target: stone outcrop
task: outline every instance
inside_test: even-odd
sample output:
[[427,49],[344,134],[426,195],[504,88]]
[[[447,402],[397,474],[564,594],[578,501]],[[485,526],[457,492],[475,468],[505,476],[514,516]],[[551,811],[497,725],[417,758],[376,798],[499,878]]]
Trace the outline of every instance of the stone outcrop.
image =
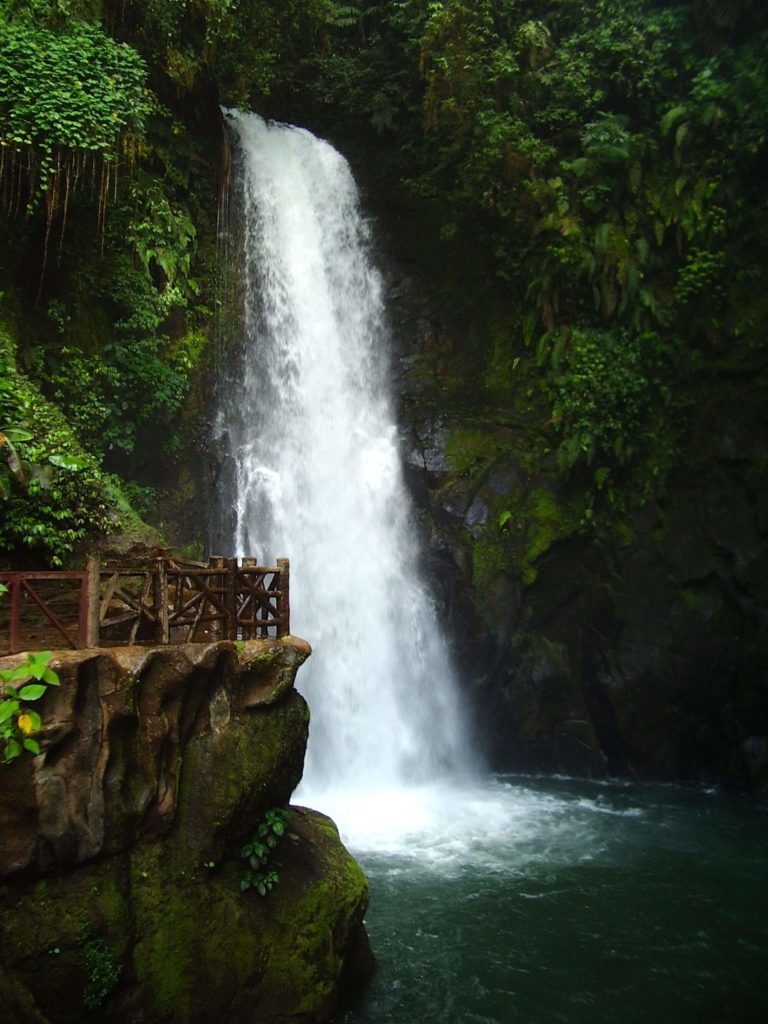
[[768,455],[764,394],[768,365],[752,371],[722,368],[710,380],[697,378],[697,400],[676,428],[678,451],[641,483],[625,478],[611,503],[595,481],[596,464],[561,472],[556,461],[560,435],[547,421],[547,403],[537,404],[529,353],[509,350],[518,328],[504,320],[503,302],[462,316],[446,313],[446,293],[432,282],[408,236],[398,243],[407,259],[390,265],[390,303],[399,356],[398,376],[407,476],[417,506],[428,553],[424,568],[431,576],[494,766],[501,769],[723,784],[756,792],[768,792],[768,493],[764,469]]
[[430,567],[460,654],[464,679],[474,687],[475,703],[497,768],[724,784],[759,792],[768,789],[768,525],[765,486],[754,469],[765,456],[763,438],[745,439],[737,462],[702,444],[697,462],[677,470],[659,495],[596,526],[584,517],[584,487],[577,475],[566,479],[544,461],[534,466],[522,448],[523,437],[493,423],[442,418],[414,423],[408,466],[414,492],[420,498],[431,551]]
[[[97,1008],[99,1020],[134,1022],[280,1021],[323,1021],[333,1012],[340,981],[368,958],[362,919],[368,892],[362,872],[341,844],[333,823],[315,812],[294,807],[273,858],[279,881],[266,897],[239,888],[247,864],[240,856],[241,846],[254,838],[268,808],[284,807],[301,776],[309,716],[305,701],[293,688],[296,671],[310,652],[307,643],[291,637],[277,641],[84,651],[58,654],[52,664],[63,682],[41,701],[44,725],[40,757],[25,757],[0,768],[0,902],[2,906],[0,994],[4,1022],[75,1022]],[[1,660],[4,668],[21,660],[18,656]]]

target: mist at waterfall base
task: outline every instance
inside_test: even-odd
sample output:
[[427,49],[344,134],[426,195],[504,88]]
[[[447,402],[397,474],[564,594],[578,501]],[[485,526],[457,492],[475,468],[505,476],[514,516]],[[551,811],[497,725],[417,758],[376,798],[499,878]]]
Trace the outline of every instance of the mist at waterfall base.
[[[396,425],[390,399],[381,279],[369,257],[369,236],[349,167],[333,148],[305,131],[232,111],[227,114],[233,145],[233,181],[224,235],[229,265],[239,268],[230,280],[228,318],[237,334],[224,374],[217,435],[227,458],[216,551],[257,557],[264,565],[283,555],[291,558],[292,631],[313,644],[313,655],[299,673],[298,686],[310,702],[312,721],[304,780],[294,799],[330,814],[371,880],[372,900],[367,922],[380,968],[367,995],[339,1016],[347,1024],[566,1022],[738,1022],[756,1018],[766,995],[764,963],[768,940],[762,912],[768,893],[764,855],[766,811],[704,793],[547,780],[493,778],[478,771],[467,735],[459,690],[429,596],[421,582],[413,519],[401,478]],[[226,552],[226,535],[236,537],[234,550]]]

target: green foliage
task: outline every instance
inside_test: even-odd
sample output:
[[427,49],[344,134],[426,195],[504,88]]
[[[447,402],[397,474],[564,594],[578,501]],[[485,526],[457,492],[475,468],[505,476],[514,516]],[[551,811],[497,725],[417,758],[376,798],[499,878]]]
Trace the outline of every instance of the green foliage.
[[[47,324],[26,323],[19,359],[46,395],[65,410],[81,444],[113,467],[130,472],[125,456],[146,464],[150,438],[162,432],[166,452],[179,448],[174,420],[205,349],[212,302],[200,264],[197,230],[205,222],[193,190],[199,179],[211,186],[200,167],[204,165],[184,129],[146,86],[146,63],[115,29],[129,12],[105,13],[105,27],[99,24],[102,4],[64,0],[36,0],[31,5],[0,0],[0,33],[9,43],[0,60],[0,110],[11,134],[0,138],[0,154],[8,157],[0,169],[0,190],[23,196],[1,211],[12,215],[47,187],[44,238],[39,240],[43,271],[37,299],[47,298]],[[33,216],[29,229],[15,224],[0,248],[0,271],[8,280],[20,253],[39,229]],[[232,4],[163,4],[174,17],[204,5],[208,16]],[[58,246],[57,270],[45,272],[49,240]],[[98,220],[85,218],[93,202],[87,186],[98,201]],[[21,168],[18,147],[23,144],[29,151]],[[101,516],[92,524],[98,530],[106,526]],[[10,83],[3,93],[3,67]]]
[[273,863],[273,854],[280,839],[284,836],[289,815],[289,811],[276,808],[269,809],[258,827],[256,837],[242,848],[241,857],[246,863],[240,885],[241,893],[253,888],[263,897],[280,881],[277,870]]
[[[736,5],[727,37],[717,35],[723,16],[716,6],[669,1],[605,0],[586,6],[577,0],[546,4],[533,0],[449,0],[429,5],[421,37],[426,147],[410,184],[422,197],[438,196],[447,214],[442,237],[488,257],[520,325],[508,340],[510,359],[524,357],[524,345],[536,345],[547,419],[561,432],[560,468],[599,459],[610,465],[641,464],[650,444],[671,445],[681,417],[665,419],[673,394],[686,391],[693,353],[711,351],[715,340],[737,347],[748,329],[743,290],[728,286],[734,267],[765,265],[766,252],[760,165],[765,149],[768,118],[768,17],[757,5]],[[749,330],[754,346],[754,315]]]
[[316,45],[329,24],[347,24],[354,8],[338,5],[330,0],[139,0],[127,0],[115,5],[116,29],[164,71],[177,90],[187,91],[214,77],[226,105],[248,105],[253,96],[268,96],[278,78],[302,53]]
[[591,464],[596,457],[624,463],[643,447],[652,412],[660,407],[661,367],[658,336],[651,333],[634,336],[625,331],[606,331],[575,329],[570,334],[567,353],[563,358],[564,365],[552,383],[554,393],[553,420],[564,436],[558,454],[560,469],[568,469],[580,460]]
[[26,662],[13,669],[0,669],[0,684],[2,691],[0,698],[0,741],[3,745],[3,758],[6,763],[14,760],[25,750],[34,755],[40,754],[39,744],[35,737],[42,727],[41,716],[27,705],[42,699],[49,686],[60,686],[60,681],[56,673],[49,667],[51,652],[39,652],[27,655]]
[[141,136],[146,109],[144,94],[145,64],[134,50],[107,35],[97,23],[70,16],[68,4],[38,2],[29,6],[5,1],[0,8],[0,146],[31,149],[39,161],[39,191],[44,190],[57,168],[56,153],[88,152],[113,161],[118,154],[120,140],[128,134]]
[[147,272],[138,267],[129,253],[116,253],[112,258],[111,275],[103,281],[106,298],[118,314],[112,336],[98,353],[87,354],[75,346],[65,345],[49,354],[49,368],[43,376],[56,402],[68,409],[73,423],[84,440],[93,450],[105,454],[113,450],[129,453],[135,449],[140,431],[145,424],[169,425],[187,392],[190,373],[195,369],[205,342],[204,335],[191,331],[172,343],[165,327],[172,313],[183,309],[186,301],[177,288],[167,285],[158,291]]
[[53,565],[62,565],[76,543],[94,529],[107,532],[113,528],[109,502],[98,463],[82,449],[80,442],[60,411],[42,397],[37,387],[16,368],[13,358],[13,346],[7,331],[0,324],[0,394],[4,411],[15,426],[10,432],[14,442],[14,462],[8,464],[13,476],[0,496],[3,514],[0,518],[0,544],[9,551],[18,546],[36,549]]
[[425,15],[425,4],[419,0],[400,0],[393,4],[367,4],[358,8],[327,3],[330,12],[324,19],[330,30],[320,34],[320,43],[297,64],[286,69],[293,94],[300,90],[313,117],[337,138],[341,136],[354,148],[362,150],[372,142],[377,148],[376,167],[393,183],[419,165],[421,100],[422,90],[419,73],[419,45],[421,28]]
[[22,428],[12,425],[0,426],[0,451],[4,459],[4,463],[0,465],[0,498],[6,499],[10,494],[12,480],[16,480],[22,487],[26,485],[28,472],[31,467],[23,462],[16,447],[19,442],[27,441],[32,439],[32,434]]
[[117,962],[112,951],[100,938],[88,938],[83,944],[83,959],[88,978],[84,992],[84,1004],[87,1010],[93,1011],[102,1005],[119,980],[122,968]]
[[[93,451],[113,459],[140,450],[149,433],[163,430],[168,450],[176,447],[174,418],[189,389],[191,375],[197,370],[207,342],[206,320],[211,316],[194,262],[198,257],[197,232],[190,207],[187,173],[174,164],[191,159],[187,147],[172,144],[174,123],[153,123],[150,137],[158,141],[157,164],[144,159],[113,204],[104,237],[104,253],[99,245],[84,253],[80,245],[73,267],[74,286],[48,303],[48,320],[54,337],[40,350],[42,358],[36,372],[44,388],[66,412],[82,441]],[[111,321],[100,336],[83,337],[83,307],[102,306]],[[160,117],[171,116],[159,109]]]

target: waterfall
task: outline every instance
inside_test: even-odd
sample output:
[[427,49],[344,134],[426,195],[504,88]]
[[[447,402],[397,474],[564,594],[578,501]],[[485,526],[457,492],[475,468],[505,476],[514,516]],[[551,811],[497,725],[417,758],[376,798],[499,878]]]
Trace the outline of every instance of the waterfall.
[[234,554],[255,556],[265,565],[282,555],[291,559],[291,630],[311,643],[314,653],[299,675],[299,686],[311,706],[310,738],[302,792],[322,807],[323,792],[382,793],[468,771],[470,755],[456,681],[430,596],[421,577],[413,514],[402,478],[397,429],[391,398],[381,276],[371,261],[369,229],[360,212],[357,190],[347,162],[331,145],[300,128],[267,122],[254,114],[226,111],[234,151],[228,216],[229,262],[236,264],[226,317],[238,337],[227,345],[229,365],[224,369],[217,429],[230,469],[221,476],[225,504],[219,519],[219,549],[222,527],[234,536]]

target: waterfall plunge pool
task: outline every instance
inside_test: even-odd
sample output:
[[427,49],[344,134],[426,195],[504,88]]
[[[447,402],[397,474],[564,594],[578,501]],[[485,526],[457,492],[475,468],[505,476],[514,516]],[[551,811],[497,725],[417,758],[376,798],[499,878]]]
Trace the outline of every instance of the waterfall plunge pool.
[[344,839],[361,863],[372,885],[367,924],[379,968],[367,993],[338,1016],[338,1024],[506,1024],[517,1021],[527,1024],[649,1024],[740,1024],[761,1019],[768,1004],[768,865],[765,841],[768,834],[768,808],[712,792],[667,786],[609,785],[556,778],[498,777],[466,789],[432,787],[394,792],[328,795],[320,806],[337,819]]

